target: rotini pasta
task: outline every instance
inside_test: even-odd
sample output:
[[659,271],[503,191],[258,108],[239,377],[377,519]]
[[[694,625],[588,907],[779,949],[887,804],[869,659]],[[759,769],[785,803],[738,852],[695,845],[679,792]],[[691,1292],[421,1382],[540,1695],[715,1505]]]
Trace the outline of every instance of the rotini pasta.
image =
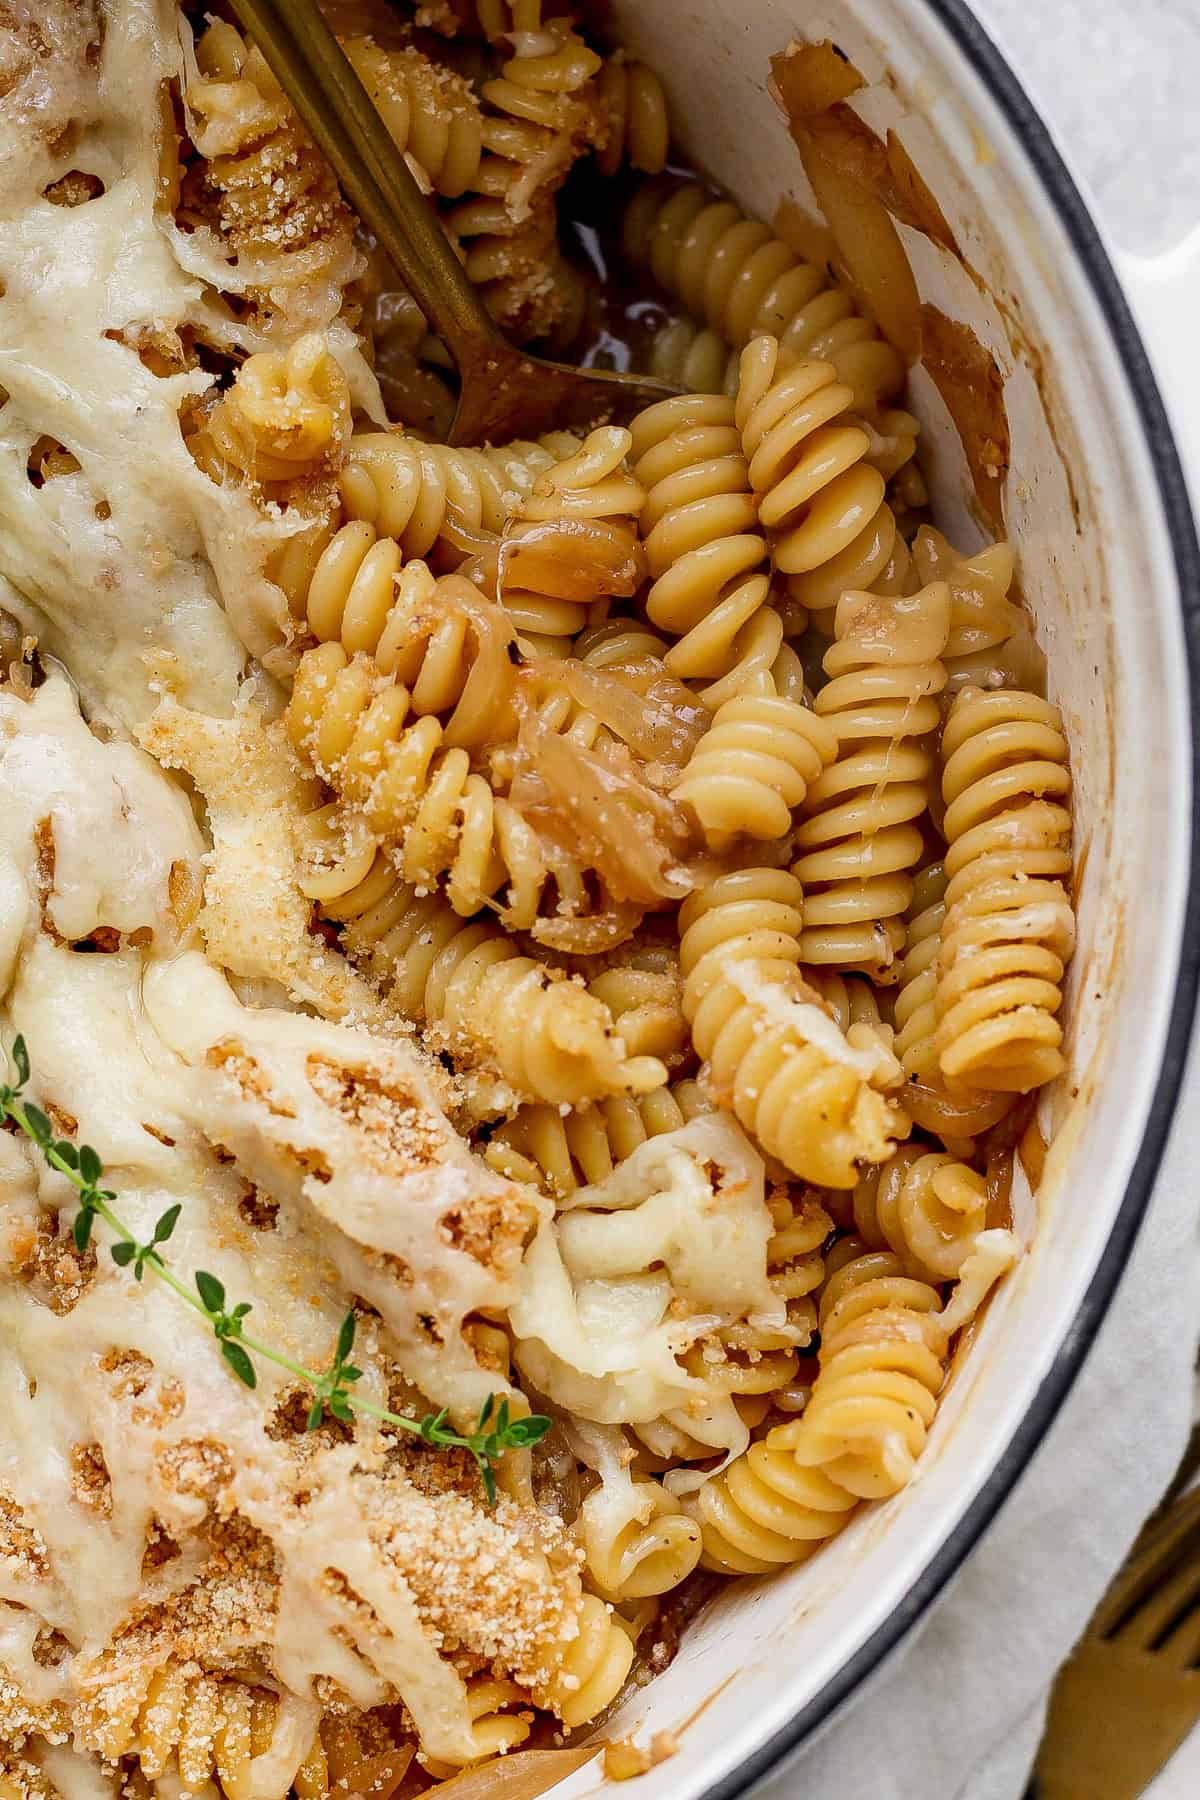
[[710,1480],[685,1505],[701,1523],[704,1566],[725,1574],[762,1574],[805,1559],[846,1526],[857,1503],[855,1498],[820,1469],[800,1466],[792,1452],[798,1421],[772,1427],[724,1472]]
[[503,931],[483,922],[466,923],[439,895],[422,896],[395,881],[380,899],[360,890],[326,906],[327,915],[346,922],[343,941],[348,952],[363,964],[409,1017],[423,1021],[431,1034],[463,1068],[489,1068],[519,1096],[571,1106],[614,1094],[647,1092],[663,1084],[667,1071],[655,1057],[627,1057],[608,1009],[583,988],[525,955]]
[[593,1105],[563,1112],[556,1106],[527,1106],[489,1135],[485,1158],[499,1173],[538,1185],[557,1197],[567,1197],[582,1187],[602,1181],[623,1161],[650,1138],[680,1129],[688,1120],[710,1109],[710,1103],[696,1082],[688,1079],[638,1095],[616,1095]]
[[942,861],[929,864],[915,876],[906,925],[906,952],[900,968],[894,1011],[896,1031],[895,1049],[906,1080],[931,1085],[937,1080],[936,1057],[932,1048],[936,1018],[934,1002],[936,983],[935,964],[945,910],[946,873]]
[[[351,661],[339,643],[325,643],[303,653],[286,717],[291,741],[343,803],[348,832],[359,819],[405,880],[424,893],[444,881],[451,904],[465,918],[493,904],[508,926],[531,930],[557,914],[577,922],[605,909],[605,886],[589,843],[561,844],[534,828],[518,805],[494,791],[492,778],[473,768],[469,745],[477,741],[478,720],[465,689],[446,726],[433,714],[413,717],[411,692],[392,675],[382,677],[375,660],[361,652]],[[630,867],[622,893],[630,903],[652,903],[673,884],[668,849],[644,864],[645,888]],[[372,906],[385,896],[389,873],[384,862],[371,878]],[[327,857],[321,854],[313,898],[323,897]],[[599,721],[584,716],[585,740],[599,734]],[[505,705],[502,691],[486,697]]]
[[646,361],[648,373],[688,392],[736,396],[740,353],[731,349],[715,331],[700,325],[686,313],[673,318],[655,334]]
[[216,226],[231,260],[228,282],[232,291],[245,293],[256,307],[264,328],[290,331],[327,325],[339,312],[346,286],[359,270],[351,217],[331,172],[300,123],[258,49],[249,47],[234,27],[217,20],[196,41],[196,58],[202,79],[190,83],[185,93],[193,140],[202,159],[184,178],[182,204],[185,217]]
[[599,170],[605,177],[615,176],[623,164],[648,175],[658,175],[666,165],[670,140],[667,100],[661,80],[653,69],[619,51],[606,58],[599,77],[601,105],[605,122],[605,135],[596,156]]
[[343,38],[343,48],[394,142],[426,189],[448,199],[460,196],[475,184],[481,163],[483,126],[480,108],[468,84],[412,47],[395,50],[383,49],[369,37]]
[[457,1769],[503,1755],[519,1746],[529,1737],[533,1718],[528,1695],[511,1681],[482,1677],[468,1682],[467,1706],[470,1718],[474,1752],[471,1758],[458,1763],[451,1763],[438,1759],[427,1759],[426,1768],[436,1779],[448,1778]]
[[288,483],[337,464],[350,431],[351,413],[349,386],[323,335],[312,332],[298,339],[287,351],[261,352],[246,359],[230,388],[208,414],[201,430],[190,436],[189,447],[206,472],[219,481],[226,470],[241,472],[264,484]]
[[1030,616],[1009,597],[1014,577],[1014,553],[1007,543],[996,543],[967,557],[954,550],[942,534],[923,524],[912,541],[913,566],[922,582],[946,580],[951,592],[951,627],[945,655],[950,694],[966,685],[1041,689],[1044,683],[1044,658],[1033,640]]
[[[832,1218],[811,1193],[797,1197],[781,1186],[767,1197],[774,1228],[766,1250],[770,1286],[784,1303],[785,1315],[778,1323],[755,1317],[725,1324],[685,1352],[681,1361],[690,1373],[704,1380],[711,1394],[730,1395],[747,1426],[760,1425],[770,1407],[784,1412],[804,1407],[807,1389],[799,1379],[799,1352],[808,1346],[816,1329],[817,1315],[813,1297],[824,1279],[822,1247],[832,1231]],[[675,1454],[706,1455],[706,1450],[680,1447]]]
[[792,1453],[801,1466],[819,1468],[852,1496],[881,1499],[909,1482],[935,1413],[949,1344],[939,1318],[939,1293],[929,1282],[905,1276],[901,1262],[888,1253],[863,1253],[843,1263],[830,1277],[821,1297],[820,1372],[804,1414],[796,1424]]
[[839,1266],[831,1273],[821,1294],[819,1373],[803,1416],[784,1430],[792,1456],[800,1467],[823,1474],[849,1495],[867,1500],[896,1493],[910,1481],[934,1416],[948,1352],[950,1330],[959,1328],[981,1303],[989,1287],[1013,1260],[1018,1248],[1010,1232],[995,1232],[976,1239],[961,1267],[960,1288],[944,1310],[931,1283],[905,1274],[903,1262],[889,1252],[855,1251],[853,1240],[847,1240]]
[[905,1105],[916,1124],[938,1135],[949,1150],[970,1155],[974,1138],[1001,1120],[1012,1102],[1012,1095],[959,1091],[951,1095],[943,1082],[935,1048],[937,964],[945,906],[946,874],[943,862],[931,863],[916,875],[906,925],[907,943],[894,1000],[895,1050],[905,1078]]
[[[787,1187],[778,1187],[767,1197],[775,1229],[768,1245],[768,1268],[771,1285],[787,1304],[790,1318],[796,1324],[798,1302],[805,1302],[819,1288],[824,1278],[824,1261],[821,1252],[832,1230],[832,1218],[812,1192],[797,1194]],[[805,1329],[810,1328],[810,1315],[806,1308],[804,1315]],[[811,1324],[816,1325],[813,1311]]]
[[589,667],[604,669],[640,663],[648,659],[663,660],[669,647],[666,641],[653,632],[640,619],[614,616],[597,625],[591,625],[580,633],[573,646],[573,654]]
[[904,917],[912,896],[911,871],[924,852],[920,822],[926,811],[934,758],[926,743],[941,719],[937,699],[947,679],[941,657],[949,628],[950,598],[946,583],[934,583],[910,598],[846,592],[837,606],[834,641],[823,660],[828,680],[815,699],[816,712],[837,737],[837,759],[808,787],[795,843],[800,853],[792,868],[806,890],[801,955],[806,963],[869,970],[876,979],[895,980],[905,940]]
[[[669,670],[683,678],[722,677],[738,669],[737,691],[747,691],[750,670],[744,668],[746,633],[766,606],[770,583],[765,567],[766,549],[734,419],[733,402],[723,397],[684,396],[658,403],[641,413],[632,426],[633,475],[646,491],[641,525],[652,584],[644,605],[650,622],[677,638],[664,659]],[[782,636],[782,626],[763,675],[765,684]]]
[[[169,0],[50,0],[43,33],[19,30],[7,189],[0,569],[0,886],[15,902],[0,999],[1,1127],[0,1342],[21,1364],[0,1459],[0,1562],[8,1605],[0,1680],[0,1800],[306,1800],[545,1788],[589,1749],[567,1746],[665,1662],[710,1581],[796,1564],[912,1478],[961,1355],[983,1353],[1003,1314],[956,1343],[1020,1248],[995,1219],[1035,1130],[1017,1096],[1065,1069],[1062,1005],[1073,932],[1070,759],[1008,543],[962,552],[928,523],[948,481],[918,453],[918,407],[935,458],[970,386],[963,448],[996,519],[1009,456],[993,370],[919,292],[901,260],[934,207],[900,149],[827,102],[859,78],[830,45],[797,45],[773,69],[827,225],[781,205],[778,234],[683,172],[662,80],[571,0],[320,0],[329,26],[502,330],[580,366],[653,369],[683,391],[633,420],[467,449],[452,444],[460,370],[248,36]],[[43,1115],[65,1162],[111,1158],[113,1191],[95,1218],[42,1205]],[[68,269],[67,360],[53,342]]]
[[733,696],[720,707],[673,790],[673,798],[687,803],[695,813],[711,849],[727,849],[741,834],[761,841],[781,838],[789,831],[792,813],[837,754],[837,740],[831,727],[809,708],[783,696],[752,694]]
[[639,1600],[663,1594],[678,1586],[696,1568],[701,1552],[700,1532],[695,1522],[685,1513],[678,1499],[652,1479],[632,1479],[623,1471],[624,1478],[606,1479],[582,1502],[577,1531],[585,1554],[588,1574],[601,1596],[611,1602]]
[[629,260],[648,269],[660,286],[737,351],[763,333],[779,338],[784,359],[815,358],[830,362],[851,392],[852,405],[869,412],[897,393],[904,379],[904,362],[870,322],[858,315],[850,296],[830,284],[826,271],[801,259],[764,224],[745,216],[732,201],[716,199],[696,182],[649,183],[633,197],[625,218],[624,244]]
[[506,525],[499,557],[498,595],[532,654],[542,650],[556,639],[579,634],[587,623],[590,608],[598,600],[632,595],[640,585],[645,570],[636,527],[646,495],[625,464],[632,438],[627,430],[611,426],[594,429],[581,446],[541,474]]
[[[369,523],[382,537],[397,540],[404,561],[454,551],[454,538],[484,533],[498,537],[519,501],[531,491],[537,478],[555,465],[556,457],[579,445],[573,438],[561,450],[530,441],[481,450],[426,443],[395,432],[362,432],[351,437],[338,481],[348,520]],[[557,446],[558,438],[545,441]]]
[[584,1597],[578,1636],[564,1647],[561,1663],[551,1690],[551,1706],[570,1731],[596,1719],[616,1699],[632,1667],[635,1644],[625,1620],[598,1597],[590,1594]]
[[864,977],[847,975],[828,967],[809,967],[804,970],[804,978],[815,990],[852,1044],[869,1041],[866,1034],[883,1041],[890,1050],[895,1042],[892,1022],[885,1017],[880,1005],[881,993]]
[[737,424],[762,525],[770,541],[775,565],[786,578],[789,596],[810,612],[827,613],[849,589],[899,594],[908,590],[910,557],[885,498],[885,479],[867,458],[872,442],[866,427],[848,411],[854,396],[830,364],[805,360],[787,365],[775,338],[759,337],[748,344],[741,358],[736,408]]
[[966,687],[952,706],[942,743],[948,883],[937,965],[935,1049],[944,1079],[970,1088],[1025,1092],[1062,1072],[1061,980],[1074,943],[1074,918],[1066,886],[1071,872],[1068,750],[1058,709],[1035,695],[1014,690],[988,694]]
[[476,179],[477,193],[448,210],[445,224],[465,247],[465,268],[499,323],[522,339],[557,337],[568,342],[581,322],[586,293],[580,276],[563,255],[558,238],[554,193],[585,146],[601,141],[606,128],[595,78],[602,62],[564,19],[542,22],[539,6],[516,33],[517,52],[504,62],[499,76],[482,84],[486,112],[481,133],[485,154]]
[[673,947],[636,944],[614,954],[607,967],[589,977],[589,990],[606,1003],[618,1024],[630,1054],[653,1054],[674,1068],[687,1059],[690,1052],[688,1027],[682,1013],[682,985],[677,952]]
[[[172,1770],[188,1789],[201,1790],[214,1777],[229,1800],[249,1800],[257,1790],[251,1779],[250,1761],[270,1747],[278,1707],[275,1695],[235,1678],[197,1672],[192,1664],[168,1663],[157,1669],[147,1663],[122,1671],[119,1679],[110,1678],[94,1701],[84,1742],[110,1761],[134,1755],[145,1778],[153,1784]],[[277,1800],[282,1800],[291,1782],[287,1776],[279,1786]]]
[[767,1153],[804,1178],[829,1187],[853,1187],[858,1163],[886,1160],[908,1123],[882,1090],[898,1081],[899,1068],[881,1045],[854,1051],[799,972],[803,894],[797,878],[783,871],[760,868],[727,873],[685,902],[679,913],[685,1010],[698,1054],[708,1063],[710,1084],[718,1103],[731,1110]]
[[[516,677],[509,649],[514,637],[506,614],[464,578],[452,574],[435,579],[420,561],[401,566],[395,540],[378,538],[366,523],[351,523],[336,534],[318,560],[306,597],[307,622],[321,649],[308,655],[312,684],[293,696],[292,710],[297,741],[315,744],[336,682],[344,678],[347,705],[355,707],[375,689],[390,691],[398,724],[408,715],[442,720],[446,746],[473,748],[502,740],[514,730]],[[336,761],[337,751],[322,753]]]
[[986,1224],[987,1184],[983,1176],[947,1152],[932,1151],[922,1144],[902,1145],[892,1160],[881,1168],[865,1171],[854,1191],[853,1209],[856,1232],[870,1250],[888,1249],[901,1259],[909,1273],[927,1281],[940,1282],[956,1278]]

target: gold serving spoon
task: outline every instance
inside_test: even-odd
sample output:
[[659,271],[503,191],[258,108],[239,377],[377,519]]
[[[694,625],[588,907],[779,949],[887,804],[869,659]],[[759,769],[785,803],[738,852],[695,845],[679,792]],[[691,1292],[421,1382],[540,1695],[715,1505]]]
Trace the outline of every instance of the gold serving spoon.
[[678,390],[652,379],[610,371],[578,369],[528,355],[509,344],[491,318],[451,246],[435,210],[420,189],[318,7],[317,0],[232,0],[233,11],[264,57],[335,172],[349,202],[393,262],[431,326],[445,344],[459,370],[460,392],[449,440],[452,444],[500,442],[557,428],[581,430],[608,419],[623,417]]

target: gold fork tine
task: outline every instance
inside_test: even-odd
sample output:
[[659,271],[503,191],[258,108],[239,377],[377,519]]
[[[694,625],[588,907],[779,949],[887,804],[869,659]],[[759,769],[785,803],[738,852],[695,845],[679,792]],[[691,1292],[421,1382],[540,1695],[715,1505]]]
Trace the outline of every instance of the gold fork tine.
[[1196,1673],[1196,1665],[1200,1655],[1200,1607],[1195,1606],[1195,1595],[1192,1595],[1192,1609],[1169,1633],[1158,1653],[1167,1659],[1174,1668],[1182,1672]]
[[1089,1635],[1108,1636],[1117,1629],[1125,1615],[1140,1602],[1147,1587],[1154,1582],[1166,1563],[1175,1559],[1193,1534],[1200,1534],[1200,1490],[1194,1490],[1179,1501],[1165,1515],[1150,1526],[1138,1541],[1130,1558],[1110,1588],[1089,1627]]
[[1200,1492],[1193,1491],[1174,1501],[1145,1528],[1127,1564],[1113,1584],[1056,1683],[1036,1767],[1039,1800],[1137,1800],[1200,1719],[1200,1671],[1194,1666],[1200,1655]]
[[1151,1651],[1170,1637],[1173,1622],[1182,1623],[1182,1615],[1189,1610],[1200,1594],[1200,1562],[1193,1556],[1159,1583],[1136,1610],[1110,1635],[1112,1641],[1121,1643],[1129,1648]]

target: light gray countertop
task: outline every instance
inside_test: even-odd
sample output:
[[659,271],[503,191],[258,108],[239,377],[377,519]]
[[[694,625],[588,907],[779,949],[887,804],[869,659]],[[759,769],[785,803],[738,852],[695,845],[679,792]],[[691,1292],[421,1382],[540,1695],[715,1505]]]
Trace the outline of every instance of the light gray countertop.
[[1200,221],[1200,0],[970,0],[975,12],[1004,52],[1095,200],[1101,221],[1122,248],[1148,253],[1169,247]]

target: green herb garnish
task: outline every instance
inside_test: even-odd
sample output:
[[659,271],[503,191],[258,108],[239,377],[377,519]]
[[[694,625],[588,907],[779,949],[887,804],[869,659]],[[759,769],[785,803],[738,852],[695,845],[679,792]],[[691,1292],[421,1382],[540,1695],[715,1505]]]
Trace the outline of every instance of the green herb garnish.
[[148,1242],[142,1244],[113,1210],[117,1192],[101,1185],[103,1162],[93,1147],[55,1136],[50,1117],[22,1096],[32,1072],[25,1038],[17,1036],[10,1052],[18,1076],[14,1085],[0,1083],[0,1111],[35,1143],[47,1163],[71,1182],[79,1194],[79,1207],[71,1233],[80,1253],[90,1245],[97,1219],[103,1222],[116,1240],[110,1247],[111,1259],[141,1282],[148,1270],[209,1323],[232,1374],[249,1389],[257,1386],[254,1357],[274,1363],[305,1383],[314,1395],[305,1428],[315,1430],[327,1415],[349,1423],[357,1413],[414,1434],[430,1447],[465,1449],[475,1460],[490,1505],[496,1500],[495,1466],[507,1450],[536,1444],[550,1428],[551,1420],[543,1415],[511,1418],[508,1398],[486,1397],[473,1433],[461,1435],[447,1424],[448,1409],[416,1419],[394,1413],[355,1394],[354,1387],[364,1372],[350,1361],[357,1327],[354,1311],[348,1311],[340,1326],[331,1367],[324,1374],[307,1368],[247,1332],[244,1322],[252,1309],[250,1301],[229,1305],[223,1283],[209,1272],[197,1270],[192,1283],[174,1274],[161,1251],[175,1230],[182,1208],[175,1204],[161,1215]]

